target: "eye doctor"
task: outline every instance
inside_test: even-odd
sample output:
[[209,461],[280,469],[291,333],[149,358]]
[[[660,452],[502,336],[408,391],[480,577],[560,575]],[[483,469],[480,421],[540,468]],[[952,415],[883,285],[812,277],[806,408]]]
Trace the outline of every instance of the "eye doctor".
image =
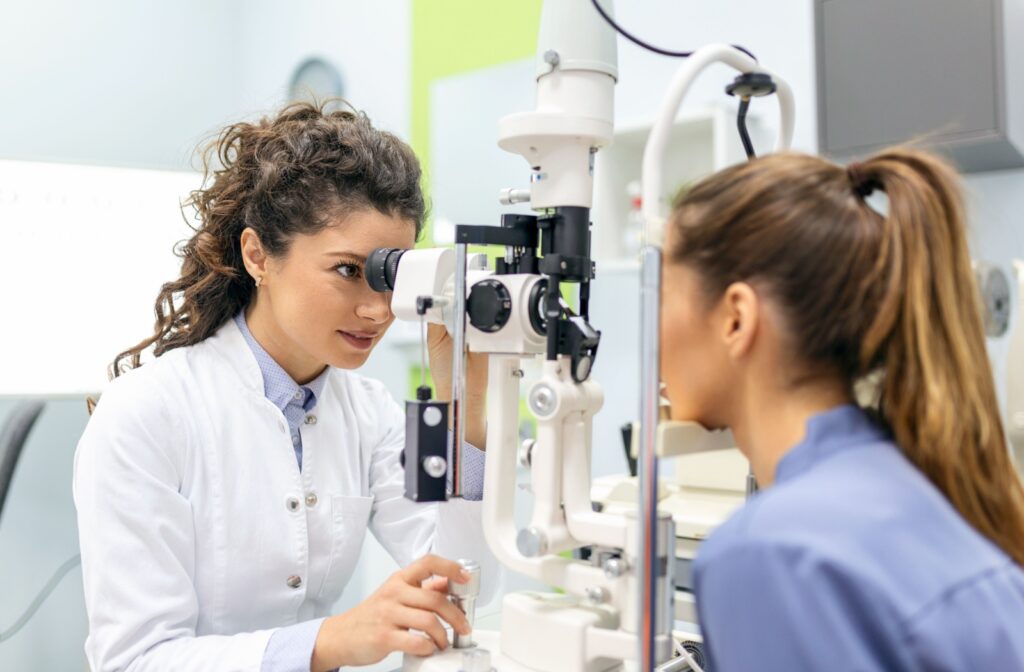
[[[365,258],[376,247],[412,248],[425,217],[419,165],[410,148],[391,134],[375,129],[363,114],[295,103],[272,118],[229,126],[207,150],[207,182],[191,198],[200,225],[181,250],[181,277],[164,285],[156,302],[156,333],[114,360],[114,379],[102,397],[77,447],[74,476],[89,632],[85,648],[93,672],[122,670],[315,671],[376,662],[395,650],[423,655],[448,645],[442,622],[468,633],[467,619],[444,598],[447,581],[466,581],[458,564],[445,558],[470,557],[481,562],[485,584],[493,583],[497,569],[483,539],[478,500],[419,505],[404,499],[399,454],[403,447],[404,413],[379,382],[355,374],[393,320],[387,296],[371,291],[362,275]],[[368,527],[402,568],[362,603],[344,614],[329,614],[352,574]],[[468,365],[465,500],[480,499],[484,472],[484,424],[485,362],[471,358]],[[450,391],[450,340],[442,327],[430,333],[432,373],[441,399]],[[140,354],[152,345],[156,358],[140,367]]]

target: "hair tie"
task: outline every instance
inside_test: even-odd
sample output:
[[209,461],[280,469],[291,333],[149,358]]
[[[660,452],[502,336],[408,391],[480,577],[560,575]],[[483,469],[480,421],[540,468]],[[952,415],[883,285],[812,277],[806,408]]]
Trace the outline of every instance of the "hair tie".
[[853,189],[861,198],[865,198],[869,196],[877,189],[881,189],[881,183],[876,179],[868,178],[865,173],[864,167],[861,162],[852,162],[846,168],[847,176]]

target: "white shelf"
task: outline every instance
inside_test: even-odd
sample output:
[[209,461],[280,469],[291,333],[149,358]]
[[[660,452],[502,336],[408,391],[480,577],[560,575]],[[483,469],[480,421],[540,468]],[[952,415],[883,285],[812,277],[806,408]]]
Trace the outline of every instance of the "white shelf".
[[[640,179],[643,153],[651,128],[651,123],[630,123],[616,128],[612,145],[597,153],[595,169],[594,205],[592,210],[593,232],[593,255],[598,264],[598,270],[628,269],[637,265],[625,243],[626,229],[630,207],[627,185],[632,181]],[[733,106],[715,106],[684,111],[678,118],[671,131],[664,173],[663,191],[669,199],[681,188],[725,167],[746,159],[736,127],[736,112]],[[755,144],[760,144],[765,134],[757,117],[751,114],[746,122]]]

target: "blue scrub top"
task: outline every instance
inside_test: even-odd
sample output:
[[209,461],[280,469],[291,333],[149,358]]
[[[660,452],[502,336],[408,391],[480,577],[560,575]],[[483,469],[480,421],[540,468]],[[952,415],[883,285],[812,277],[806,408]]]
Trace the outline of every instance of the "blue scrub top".
[[937,490],[902,454],[888,433],[856,406],[842,406],[810,419],[805,439],[780,460],[774,485],[760,492],[703,544],[695,564],[695,593],[712,672],[876,671],[1024,671],[1024,572],[1003,552],[972,528]]

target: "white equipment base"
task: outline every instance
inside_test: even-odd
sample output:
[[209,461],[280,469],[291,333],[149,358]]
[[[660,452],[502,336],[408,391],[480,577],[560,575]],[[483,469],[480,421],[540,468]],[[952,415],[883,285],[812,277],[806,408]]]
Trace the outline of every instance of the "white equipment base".
[[[613,610],[604,607],[581,604],[569,595],[544,593],[522,592],[507,594],[503,600],[502,619],[502,633],[491,631],[474,631],[473,636],[478,648],[489,650],[493,672],[622,672],[626,669],[621,662],[609,659],[585,660],[586,630],[591,627],[614,628],[618,620]],[[405,656],[401,672],[463,672],[463,650],[451,648],[428,657]],[[514,661],[503,649],[503,645],[519,659]]]
[[[458,649],[450,648],[429,657],[418,657],[406,655],[403,661],[402,672],[462,672],[462,656],[465,649]],[[475,630],[473,635],[478,647],[486,649],[491,653],[492,666],[496,672],[535,672],[528,668],[517,664],[501,654],[500,649],[500,633],[493,631],[485,631]]]

